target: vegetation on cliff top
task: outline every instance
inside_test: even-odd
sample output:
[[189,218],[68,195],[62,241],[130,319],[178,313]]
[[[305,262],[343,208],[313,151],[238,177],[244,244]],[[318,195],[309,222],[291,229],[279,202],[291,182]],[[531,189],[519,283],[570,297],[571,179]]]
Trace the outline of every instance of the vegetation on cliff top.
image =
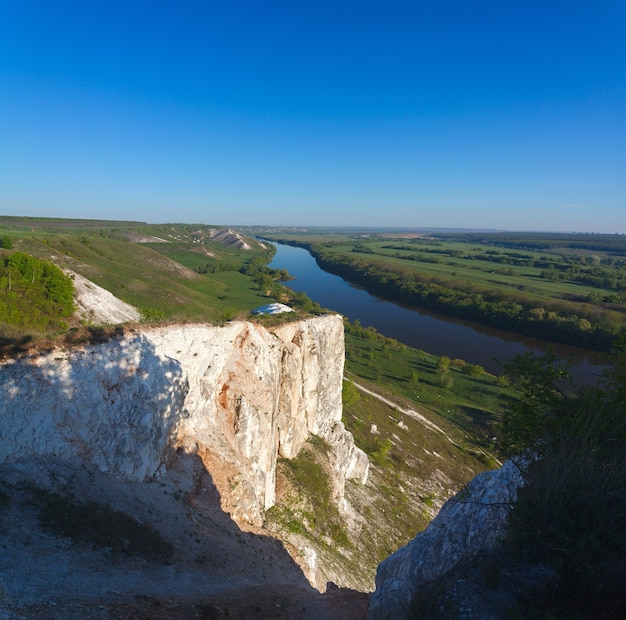
[[0,324],[4,324],[4,328],[0,330],[0,339],[10,337],[10,334],[30,329],[51,330],[67,328],[67,319],[74,313],[73,287],[71,279],[50,261],[38,259],[25,253],[17,251],[0,257]]
[[99,221],[0,217],[0,285],[2,293],[0,304],[0,337],[5,347],[27,342],[32,347],[36,339],[54,336],[56,331],[80,327],[72,318],[71,282],[56,266],[73,270],[114,294],[118,298],[138,308],[146,322],[177,322],[200,321],[218,323],[247,315],[250,310],[275,299],[287,302],[307,312],[318,310],[306,296],[292,294],[280,284],[289,276],[282,270],[272,270],[267,266],[274,246],[253,243],[251,252],[231,247],[213,240],[214,227],[203,225],[151,225],[129,222],[103,222]]

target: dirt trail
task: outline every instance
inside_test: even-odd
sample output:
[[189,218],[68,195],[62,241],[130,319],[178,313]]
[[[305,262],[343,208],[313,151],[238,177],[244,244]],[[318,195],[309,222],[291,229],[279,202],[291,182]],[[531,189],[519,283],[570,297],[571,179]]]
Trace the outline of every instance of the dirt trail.
[[401,408],[398,404],[367,388],[353,381],[344,378],[344,380],[350,381],[361,391],[383,402],[392,408],[418,421],[431,431],[436,432],[442,435],[451,443],[460,449],[460,446],[451,439],[445,432],[445,431],[418,412],[412,409]]

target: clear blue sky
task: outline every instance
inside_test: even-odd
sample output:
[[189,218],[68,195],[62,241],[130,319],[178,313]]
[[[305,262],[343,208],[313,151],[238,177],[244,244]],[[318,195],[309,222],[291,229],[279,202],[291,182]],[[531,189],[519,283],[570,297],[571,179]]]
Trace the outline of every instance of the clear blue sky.
[[503,229],[626,232],[626,4],[623,0],[513,1],[449,0],[368,2],[239,0],[158,2],[0,0],[0,214],[12,214],[225,224],[483,227]]

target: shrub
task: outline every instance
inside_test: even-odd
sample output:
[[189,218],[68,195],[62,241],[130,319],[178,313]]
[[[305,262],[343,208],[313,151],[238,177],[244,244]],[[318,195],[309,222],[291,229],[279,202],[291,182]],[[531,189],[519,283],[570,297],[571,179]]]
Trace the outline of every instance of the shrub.
[[626,581],[626,461],[623,454],[626,441],[626,386],[619,372],[611,383],[575,393],[565,393],[556,380],[562,377],[563,366],[550,354],[541,358],[526,357],[515,361],[517,377],[525,387],[526,400],[504,414],[504,430],[510,446],[517,450],[532,448],[539,458],[526,472],[527,480],[510,512],[508,542],[523,558],[551,565],[558,571],[561,581],[561,595],[585,605],[599,604],[604,599],[624,602],[623,586]]
[[357,388],[352,381],[344,381],[343,384],[342,398],[342,402],[344,406],[349,407],[354,405],[359,402],[361,397]]
[[0,261],[0,323],[26,330],[53,330],[66,327],[63,319],[71,316],[74,311],[74,290],[72,280],[51,262],[39,259],[21,252],[15,252]]
[[502,430],[505,450],[513,454],[518,454],[527,449],[537,449],[540,442],[544,441],[545,437],[556,432],[567,407],[568,394],[572,394],[573,389],[568,365],[554,353],[549,352],[542,356],[536,356],[531,353],[516,356],[504,369],[513,384],[523,395],[522,399],[509,404],[503,413]]
[[481,365],[473,364],[468,364],[465,366],[465,370],[469,375],[471,377],[477,379],[482,377],[484,373],[484,369]]
[[389,438],[386,438],[383,442],[378,442],[375,450],[370,453],[371,458],[373,462],[377,465],[381,467],[385,465],[390,452],[393,447],[393,444]]
[[451,364],[451,361],[449,357],[445,356],[441,356],[438,360],[437,364],[437,368],[438,372],[443,373],[447,373]]
[[140,309],[140,319],[142,323],[157,323],[163,321],[165,318],[165,312],[159,309],[152,307],[147,306]]

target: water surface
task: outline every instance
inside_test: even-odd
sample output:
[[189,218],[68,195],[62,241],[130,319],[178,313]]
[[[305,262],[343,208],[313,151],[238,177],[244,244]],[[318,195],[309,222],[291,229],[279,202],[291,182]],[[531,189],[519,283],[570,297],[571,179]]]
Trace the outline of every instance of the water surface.
[[343,314],[352,321],[357,319],[365,326],[371,326],[384,335],[432,354],[458,358],[484,367],[489,373],[500,374],[501,364],[510,361],[515,355],[529,351],[539,354],[550,348],[573,363],[572,371],[578,381],[595,383],[599,375],[605,368],[595,362],[593,353],[585,349],[552,343],[482,326],[472,323],[402,306],[376,297],[336,276],[322,270],[307,250],[281,244],[275,244],[277,251],[269,267],[285,269],[297,279],[287,282],[288,287],[297,292],[303,291],[321,306]]

